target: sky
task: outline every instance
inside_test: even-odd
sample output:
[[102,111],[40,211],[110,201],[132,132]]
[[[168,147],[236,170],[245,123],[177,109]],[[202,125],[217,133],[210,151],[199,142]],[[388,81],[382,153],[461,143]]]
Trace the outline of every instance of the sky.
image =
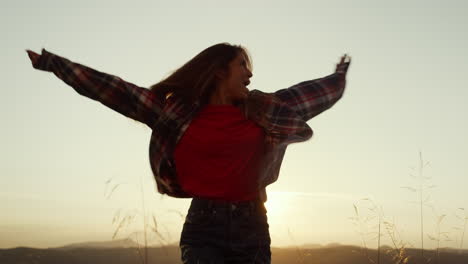
[[[144,216],[156,218],[162,236],[152,238],[151,244],[177,243],[190,200],[170,198],[157,193],[148,158],[150,129],[78,94],[52,74],[34,70],[24,49],[38,52],[43,48],[71,60],[120,77],[139,86],[148,87],[158,82],[205,48],[221,42],[244,45],[251,53],[254,69],[249,88],[270,92],[331,74],[340,57],[346,53],[352,57],[344,96],[336,105],[308,122],[315,132],[311,140],[288,146],[278,181],[266,187],[269,197],[267,204],[272,246],[297,246],[334,243],[361,245],[363,238],[370,247],[376,247],[375,228],[378,219],[393,223],[399,240],[415,247],[421,247],[419,195],[410,188],[424,187],[423,198],[424,247],[435,247],[438,234],[449,233],[439,244],[457,248],[461,246],[463,218],[468,216],[467,174],[468,126],[465,115],[468,111],[468,58],[464,48],[468,46],[466,1],[381,1],[361,0],[351,1],[179,1],[90,1],[27,1],[3,1],[0,10],[2,95],[0,99],[1,134],[0,201],[0,248],[23,246],[47,248],[80,242],[111,240],[117,229],[118,216],[134,215],[133,220],[118,231],[115,239],[130,237],[141,240]],[[382,243],[390,244],[390,237],[383,231]],[[425,167],[419,170],[421,160]]]

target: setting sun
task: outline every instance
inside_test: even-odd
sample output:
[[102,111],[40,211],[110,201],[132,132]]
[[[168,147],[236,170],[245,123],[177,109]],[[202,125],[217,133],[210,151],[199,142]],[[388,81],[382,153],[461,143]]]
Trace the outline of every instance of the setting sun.
[[268,199],[266,203],[265,204],[266,209],[267,207],[268,215],[269,217],[274,216],[278,216],[282,215],[290,204],[289,202],[292,196],[292,195],[287,193],[281,192],[268,192]]

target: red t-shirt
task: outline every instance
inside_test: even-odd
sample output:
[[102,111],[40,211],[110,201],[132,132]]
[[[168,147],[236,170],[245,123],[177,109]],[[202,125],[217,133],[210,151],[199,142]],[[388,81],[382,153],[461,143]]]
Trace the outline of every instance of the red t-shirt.
[[240,108],[232,105],[207,105],[195,116],[176,147],[174,154],[178,178],[183,190],[195,197],[233,201],[241,201],[252,200],[258,195],[257,180],[258,176],[259,162],[263,152],[264,133],[263,129],[250,120],[245,118]]

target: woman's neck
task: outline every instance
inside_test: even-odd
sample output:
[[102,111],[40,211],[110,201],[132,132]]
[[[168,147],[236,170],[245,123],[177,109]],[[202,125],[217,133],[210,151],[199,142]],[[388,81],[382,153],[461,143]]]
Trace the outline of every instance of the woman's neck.
[[219,105],[228,104],[233,105],[233,104],[232,100],[229,99],[223,91],[225,90],[223,89],[219,89],[219,86],[212,94],[208,102],[210,104]]

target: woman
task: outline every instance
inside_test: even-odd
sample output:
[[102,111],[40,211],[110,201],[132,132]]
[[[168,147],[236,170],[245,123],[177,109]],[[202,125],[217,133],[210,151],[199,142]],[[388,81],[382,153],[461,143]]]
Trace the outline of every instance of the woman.
[[98,101],[126,116],[147,124],[153,131],[150,144],[150,161],[159,192],[173,197],[184,198],[193,198],[182,231],[180,243],[183,263],[271,263],[270,240],[265,206],[266,196],[265,187],[277,180],[280,168],[286,148],[290,143],[307,141],[312,135],[312,130],[305,122],[329,108],[340,99],[344,91],[350,59],[345,54],[337,65],[335,73],[319,79],[305,81],[273,93],[247,89],[252,69],[248,52],[242,46],[220,43],[205,49],[169,76],[149,89],[142,88],[114,76],[97,71],[44,50],[41,55],[26,50],[35,69],[52,72],[82,95]]

